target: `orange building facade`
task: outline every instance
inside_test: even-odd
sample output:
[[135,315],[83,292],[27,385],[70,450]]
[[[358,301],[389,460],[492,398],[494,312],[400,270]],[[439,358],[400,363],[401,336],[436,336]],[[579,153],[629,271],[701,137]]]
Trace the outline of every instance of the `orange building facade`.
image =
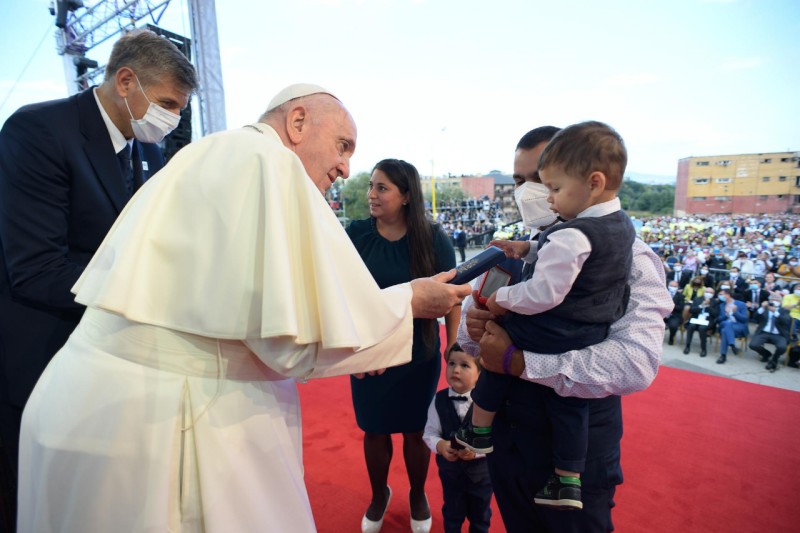
[[690,157],[679,160],[675,193],[674,211],[677,217],[695,214],[751,214],[774,213],[800,213],[800,152],[775,152],[769,153]]

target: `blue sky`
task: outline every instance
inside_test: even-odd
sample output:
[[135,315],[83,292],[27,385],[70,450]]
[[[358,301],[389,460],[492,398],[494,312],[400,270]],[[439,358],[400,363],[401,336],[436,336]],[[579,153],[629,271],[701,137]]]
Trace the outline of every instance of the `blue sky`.
[[[514,146],[521,135],[533,127],[546,124],[562,126],[588,119],[607,121],[625,138],[629,153],[629,172],[675,176],[678,158],[701,155],[800,150],[800,0],[566,0],[545,2],[537,0],[310,0],[278,1],[220,0],[216,1],[228,128],[255,121],[271,97],[284,86],[301,80],[324,85],[338,95],[351,110],[359,129],[358,147],[352,162],[353,172],[368,170],[381,158],[405,158],[426,175],[485,173],[494,169],[511,173]],[[62,60],[55,51],[54,28],[46,0],[0,0],[0,45],[4,51],[0,66],[0,122],[22,104],[67,95]],[[160,24],[165,29],[189,36],[186,0],[172,0]],[[109,49],[100,46],[88,55],[104,64]]]

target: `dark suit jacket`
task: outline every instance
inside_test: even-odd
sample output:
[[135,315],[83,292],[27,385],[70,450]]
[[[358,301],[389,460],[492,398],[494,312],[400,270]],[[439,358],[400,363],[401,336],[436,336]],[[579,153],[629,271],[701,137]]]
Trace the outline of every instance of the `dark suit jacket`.
[[708,314],[706,318],[709,321],[708,330],[713,331],[715,330],[719,308],[715,299],[706,300],[704,296],[699,296],[692,301],[690,311],[690,318],[698,318],[700,314],[704,312]]
[[672,312],[664,320],[670,330],[673,331],[679,327],[683,320],[683,311],[685,304],[685,298],[682,292],[678,291],[672,298],[674,305]]
[[[756,303],[759,305],[768,300],[769,296],[769,292],[763,289],[759,289],[756,293]],[[752,304],[753,300],[753,291],[748,288],[744,293],[744,301]]]
[[[781,307],[779,310],[779,315],[775,321],[774,319],[774,325],[778,330],[779,334],[784,337],[789,341],[790,332],[792,319],[791,318],[789,310]],[[766,326],[768,319],[768,314],[766,311],[756,315],[758,317],[756,333],[762,333]]]
[[[693,279],[695,275],[693,271],[688,269],[686,270],[681,270],[677,279],[680,289],[682,289]],[[669,282],[675,280],[676,276],[674,275],[677,273],[670,269],[665,269],[667,287],[669,284]]]
[[745,301],[747,298],[748,285],[746,281],[740,276],[734,281],[731,281],[729,277],[727,280],[723,279],[722,281],[728,281],[731,286],[731,293],[736,300]]
[[[83,312],[70,290],[128,200],[121,172],[110,137],[95,100],[92,88],[69,98],[25,106],[8,118],[0,132],[0,363],[1,386],[9,395],[1,400],[22,408],[41,373],[53,355],[64,343],[78,322]],[[160,147],[134,142],[132,157],[135,183],[139,185],[164,165]]]

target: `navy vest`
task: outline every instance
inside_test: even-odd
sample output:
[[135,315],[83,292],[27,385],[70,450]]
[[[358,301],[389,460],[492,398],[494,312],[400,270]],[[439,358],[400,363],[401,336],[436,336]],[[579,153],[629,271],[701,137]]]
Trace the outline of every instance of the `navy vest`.
[[521,348],[542,353],[560,353],[597,344],[606,338],[609,325],[621,317],[626,310],[630,292],[628,283],[632,262],[632,247],[635,237],[635,230],[627,214],[620,210],[605,216],[577,218],[548,228],[539,235],[540,249],[547,245],[549,237],[553,232],[568,228],[574,228],[584,233],[591,243],[592,251],[574,282],[572,287],[562,303],[546,312],[534,315],[506,314],[503,324],[514,344]]
[[[461,421],[449,395],[449,388],[446,388],[436,393],[434,405],[439,416],[442,430],[442,438],[446,440],[450,440],[461,425]],[[488,475],[488,467],[484,458],[470,461],[464,461],[460,460],[452,462],[446,460],[444,457],[437,453],[435,457],[438,467],[443,470],[454,471],[463,471],[473,475]],[[472,405],[471,405],[465,417],[472,417]]]

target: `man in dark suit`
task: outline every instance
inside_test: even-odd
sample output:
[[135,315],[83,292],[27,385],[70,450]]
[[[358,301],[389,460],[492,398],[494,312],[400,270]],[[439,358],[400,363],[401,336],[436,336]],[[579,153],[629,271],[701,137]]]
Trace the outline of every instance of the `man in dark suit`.
[[713,248],[713,249],[710,255],[707,259],[705,265],[709,270],[708,276],[709,276],[715,286],[726,277],[726,273],[728,262],[728,260],[724,253],[718,248]]
[[741,275],[738,267],[731,267],[728,282],[730,283],[732,296],[736,299],[742,301],[746,301],[746,296],[747,284],[745,280]]
[[[185,107],[198,84],[193,66],[173,44],[148,30],[132,30],[113,46],[103,83],[68,98],[24,106],[7,119],[0,133],[0,434],[4,458],[12,477],[16,478],[17,446],[22,409],[43,370],[77,325],[84,309],[75,302],[70,291],[133,192],[164,164],[163,154],[156,143],[178,125],[180,110]],[[8,501],[16,501],[16,491],[12,486],[12,494],[0,495]]]
[[667,283],[672,281],[676,281],[680,290],[682,290],[692,279],[695,273],[690,269],[684,269],[680,261],[676,261],[669,269],[665,267]]
[[685,302],[685,298],[679,287],[678,282],[674,280],[669,280],[667,289],[672,297],[674,303],[674,307],[670,315],[665,318],[665,323],[669,332],[668,344],[673,345],[676,332],[683,322],[683,314]]
[[750,322],[758,323],[758,310],[761,308],[763,303],[767,301],[770,293],[762,288],[760,282],[755,278],[748,279],[748,287],[745,293],[745,303],[748,309]]
[[[789,310],[781,307],[782,296],[776,293],[769,296],[768,300],[761,305],[756,313],[758,317],[758,325],[749,346],[753,350],[761,355],[761,362],[767,362],[766,369],[773,373],[777,368],[777,362],[781,355],[786,351],[789,340],[791,325],[791,319]],[[775,347],[772,356],[765,347],[765,344],[771,344]]]

